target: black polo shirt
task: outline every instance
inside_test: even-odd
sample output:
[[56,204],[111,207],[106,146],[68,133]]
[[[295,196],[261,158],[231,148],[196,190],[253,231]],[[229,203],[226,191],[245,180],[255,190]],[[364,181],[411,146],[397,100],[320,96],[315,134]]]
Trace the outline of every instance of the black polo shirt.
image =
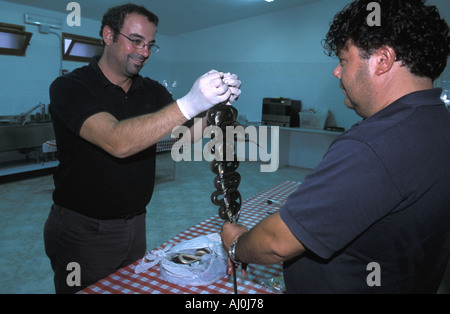
[[81,126],[90,116],[102,112],[108,112],[120,121],[129,118],[156,111],[173,102],[172,96],[162,85],[155,81],[141,76],[136,76],[133,80],[131,87],[126,94],[122,88],[111,83],[103,74],[98,65],[98,58],[94,58],[91,63],[55,80],[50,87],[50,112],[52,116],[58,151],[59,164],[54,175],[55,188],[53,198],[55,204],[75,211],[90,217],[101,219],[112,219],[145,211],[145,207],[150,201],[154,187],[156,147],[153,146],[133,156],[122,159],[114,157],[103,150],[80,137]]

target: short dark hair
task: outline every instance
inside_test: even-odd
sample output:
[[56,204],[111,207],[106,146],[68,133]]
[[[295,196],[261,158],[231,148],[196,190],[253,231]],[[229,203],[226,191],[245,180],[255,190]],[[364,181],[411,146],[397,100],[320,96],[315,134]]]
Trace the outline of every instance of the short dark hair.
[[103,17],[100,32],[100,37],[104,36],[103,35],[103,30],[105,26],[109,26],[113,30],[114,34],[114,41],[116,41],[120,31],[122,29],[124,21],[127,15],[132,13],[136,13],[146,17],[151,22],[158,26],[159,18],[153,13],[149,11],[144,7],[130,3],[110,8]]
[[[330,28],[322,45],[329,56],[338,55],[342,49],[346,49],[349,39],[359,49],[363,58],[368,58],[378,49],[384,46],[389,46],[394,49],[398,60],[403,62],[403,65],[408,67],[411,73],[421,77],[428,77],[435,81],[445,69],[450,51],[449,27],[445,20],[441,18],[437,8],[433,6],[424,5],[426,0],[356,0],[348,5],[335,16]],[[381,10],[381,26],[369,26],[367,20],[370,12],[367,7],[370,2],[376,2],[380,4]]]

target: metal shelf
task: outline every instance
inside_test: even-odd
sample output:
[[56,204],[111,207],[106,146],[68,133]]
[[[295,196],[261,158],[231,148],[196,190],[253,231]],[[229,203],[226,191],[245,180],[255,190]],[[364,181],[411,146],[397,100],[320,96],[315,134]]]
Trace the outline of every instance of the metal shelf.
[[27,161],[19,161],[0,163],[0,176],[3,176],[16,174],[46,169],[57,167],[59,163],[58,161],[54,161],[42,162],[37,163],[36,160],[31,160]]

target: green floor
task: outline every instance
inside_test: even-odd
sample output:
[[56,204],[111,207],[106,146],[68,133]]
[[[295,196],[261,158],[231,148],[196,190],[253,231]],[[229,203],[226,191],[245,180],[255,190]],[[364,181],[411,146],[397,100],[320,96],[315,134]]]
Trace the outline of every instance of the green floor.
[[[43,238],[43,227],[52,203],[51,196],[53,189],[53,182],[51,173],[39,176],[21,176],[0,184],[0,252],[0,293],[20,293],[41,294],[54,293],[52,272],[49,261],[44,251]],[[147,241],[149,250],[153,249],[181,232],[203,220],[217,214],[217,207],[210,202],[210,195],[214,190],[213,181],[214,175],[210,170],[208,162],[179,162],[176,166],[176,179],[172,180],[173,168],[173,162],[168,154],[158,155],[158,167],[154,197],[147,208]],[[239,189],[244,200],[262,191],[286,180],[301,181],[310,170],[289,167],[280,169],[274,173],[260,173],[258,163],[245,162],[240,165],[238,172],[243,176]]]
[[[0,293],[10,293],[49,294],[54,293],[51,266],[44,251],[43,238],[43,227],[52,203],[51,196],[53,189],[53,181],[50,173],[38,176],[25,176],[15,177],[14,180],[0,181],[0,260]],[[158,167],[154,197],[147,208],[147,236],[148,250],[153,249],[183,231],[203,220],[217,214],[217,208],[210,202],[210,195],[214,191],[213,180],[214,176],[207,162],[189,162],[183,161],[176,164],[176,178],[173,180],[174,164],[168,153],[158,156]],[[282,168],[274,173],[261,173],[259,163],[243,162],[237,171],[243,176],[239,189],[244,200],[284,181],[302,181],[311,170],[291,167]],[[439,293],[450,293],[450,271],[448,271]]]

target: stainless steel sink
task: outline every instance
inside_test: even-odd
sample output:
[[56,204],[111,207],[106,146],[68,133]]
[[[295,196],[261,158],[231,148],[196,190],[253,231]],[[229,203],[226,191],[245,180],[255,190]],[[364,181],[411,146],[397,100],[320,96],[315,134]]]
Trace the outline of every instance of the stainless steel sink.
[[1,116],[0,117],[0,125],[18,124],[19,122],[20,116],[16,115],[11,115],[3,116],[5,115]]
[[0,116],[0,152],[41,147],[46,141],[55,139],[53,124],[50,122],[46,122],[19,124],[18,120],[14,120],[13,116]]

